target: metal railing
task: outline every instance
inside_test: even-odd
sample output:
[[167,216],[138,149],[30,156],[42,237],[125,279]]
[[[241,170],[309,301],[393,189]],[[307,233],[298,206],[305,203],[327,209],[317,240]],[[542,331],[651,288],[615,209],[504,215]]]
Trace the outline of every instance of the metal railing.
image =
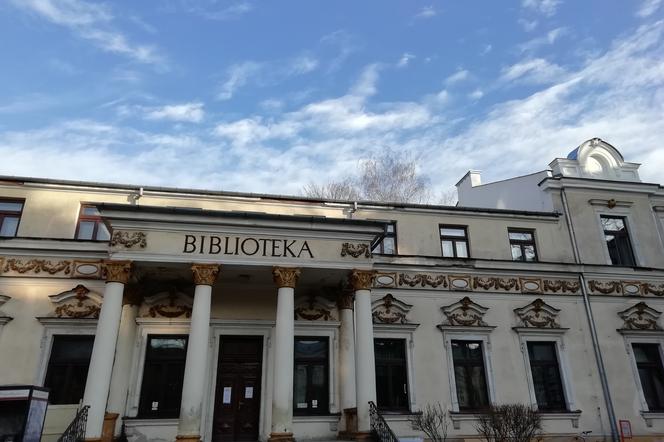
[[85,435],[87,420],[89,406],[86,405],[79,409],[75,417],[65,431],[58,440],[58,442],[77,442],[85,440]]
[[380,442],[398,442],[398,439],[383,417],[379,412],[374,402],[370,401],[369,404],[370,419],[372,432],[375,438]]

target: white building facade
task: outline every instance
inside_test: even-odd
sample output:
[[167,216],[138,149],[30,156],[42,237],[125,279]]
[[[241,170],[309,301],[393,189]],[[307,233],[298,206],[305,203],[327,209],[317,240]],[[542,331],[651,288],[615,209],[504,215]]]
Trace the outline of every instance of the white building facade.
[[482,185],[479,172],[470,171],[457,185],[460,203],[455,207],[344,201],[324,201],[293,197],[2,177],[0,185],[0,384],[36,384],[51,389],[43,440],[56,440],[82,406],[89,406],[86,437],[90,440],[181,441],[365,439],[371,436],[370,402],[399,437],[424,436],[412,428],[410,418],[432,403],[450,411],[450,439],[477,439],[476,418],[491,404],[524,403],[540,410],[546,438],[569,440],[587,430],[595,440],[617,440],[630,429],[635,440],[664,440],[664,332],[660,316],[664,305],[664,187],[639,181],[638,164],[626,162],[615,148],[600,139],[589,140],[542,172]]

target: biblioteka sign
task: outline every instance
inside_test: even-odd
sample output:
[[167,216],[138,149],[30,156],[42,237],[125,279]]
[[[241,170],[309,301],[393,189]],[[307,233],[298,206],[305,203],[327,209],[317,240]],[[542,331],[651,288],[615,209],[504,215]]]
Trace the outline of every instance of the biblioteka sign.
[[306,258],[313,259],[314,256],[308,243],[306,240],[279,239],[271,238],[261,238],[230,236],[200,235],[194,235],[188,234],[184,236],[182,253],[187,254],[196,254],[242,256],[280,257],[287,258]]

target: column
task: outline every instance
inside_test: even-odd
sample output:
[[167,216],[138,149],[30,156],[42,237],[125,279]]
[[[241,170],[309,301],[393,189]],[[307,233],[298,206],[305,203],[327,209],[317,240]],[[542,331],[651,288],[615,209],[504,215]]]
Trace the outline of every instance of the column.
[[292,425],[293,415],[292,399],[293,395],[294,336],[294,288],[301,271],[295,268],[273,267],[273,278],[278,288],[277,299],[277,310],[275,331],[273,397],[271,430],[269,441],[276,442],[293,441]]
[[340,325],[339,342],[339,369],[340,397],[341,411],[356,407],[355,378],[355,340],[353,310],[353,294],[349,292],[342,292],[337,299],[337,304],[339,312]]
[[125,287],[119,330],[111,379],[107,410],[107,419],[114,420],[112,436],[120,436],[123,419],[117,419],[125,414],[129,382],[129,378],[137,328],[136,320],[142,299],[137,285],[131,283]]
[[86,441],[100,441],[107,402],[120,320],[122,309],[123,292],[130,275],[131,261],[105,261],[104,266],[106,273],[106,283],[102,305],[97,325],[83,400],[83,405],[89,405],[86,433]]
[[375,273],[371,271],[353,270],[350,276],[350,281],[355,293],[355,316],[356,334],[355,351],[356,373],[356,391],[358,432],[357,439],[362,439],[370,437],[371,428],[368,402],[376,402],[375,362],[374,355],[373,328],[371,301],[371,289]]
[[207,361],[208,363],[209,331],[212,287],[220,270],[220,266],[211,264],[195,264],[191,267],[194,278],[195,288],[187,350],[180,412],[177,436],[177,441],[196,442],[201,440],[202,405],[205,392]]

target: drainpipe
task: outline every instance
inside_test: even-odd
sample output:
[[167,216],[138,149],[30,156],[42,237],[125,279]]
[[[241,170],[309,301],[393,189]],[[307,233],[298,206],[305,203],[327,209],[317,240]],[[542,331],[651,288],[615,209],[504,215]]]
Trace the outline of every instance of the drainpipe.
[[[589,298],[586,288],[586,281],[583,272],[579,272],[580,284],[587,319],[589,324],[593,348],[607,410],[610,423],[612,440],[616,442],[620,441],[618,430],[617,422],[614,410],[604,363],[599,343],[597,331]],[[565,218],[570,235],[572,243],[575,263],[581,265],[580,255],[572,222],[569,211],[565,190],[563,187],[561,194]]]

